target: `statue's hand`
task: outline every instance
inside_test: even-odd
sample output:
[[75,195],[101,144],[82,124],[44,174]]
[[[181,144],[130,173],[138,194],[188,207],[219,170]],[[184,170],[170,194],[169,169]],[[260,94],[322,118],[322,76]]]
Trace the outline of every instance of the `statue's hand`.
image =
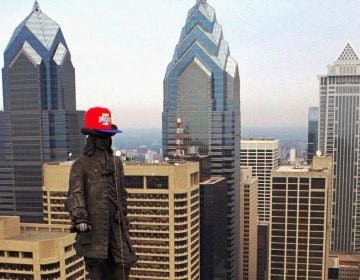
[[85,232],[86,231],[91,230],[91,226],[89,224],[85,223],[80,223],[76,225],[77,230],[81,232]]

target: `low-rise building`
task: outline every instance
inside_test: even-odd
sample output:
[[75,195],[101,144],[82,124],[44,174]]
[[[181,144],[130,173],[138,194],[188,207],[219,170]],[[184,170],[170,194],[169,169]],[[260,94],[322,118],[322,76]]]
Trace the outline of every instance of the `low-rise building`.
[[63,226],[52,226],[44,224],[21,224],[19,217],[0,216],[0,279],[34,280],[55,279],[74,280],[85,279],[85,274],[84,263],[82,259],[76,256],[74,248],[74,235],[67,232]]

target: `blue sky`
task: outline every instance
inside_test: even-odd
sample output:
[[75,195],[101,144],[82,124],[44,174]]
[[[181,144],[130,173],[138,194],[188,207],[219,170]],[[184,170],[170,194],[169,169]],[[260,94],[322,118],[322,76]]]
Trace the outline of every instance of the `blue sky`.
[[[286,126],[303,127],[307,125],[308,106],[318,105],[318,84],[317,75],[327,73],[327,66],[338,58],[346,43],[350,41],[354,49],[360,53],[360,1],[356,0],[222,0],[208,0],[209,4],[215,8],[218,22],[223,26],[224,38],[229,42],[231,54],[239,64],[241,84],[242,127],[277,127]],[[46,14],[60,24],[70,50],[76,71],[77,101],[78,108],[84,110],[93,106],[105,106],[112,110],[116,122],[121,128],[138,127],[161,127],[161,120],[163,89],[162,83],[167,65],[171,60],[189,9],[195,4],[196,0],[61,0],[39,0],[40,7]],[[33,0],[0,0],[0,51],[3,52],[15,28],[31,12]],[[2,89],[0,89],[0,103],[2,106]],[[0,63],[3,67],[3,59],[1,55]]]

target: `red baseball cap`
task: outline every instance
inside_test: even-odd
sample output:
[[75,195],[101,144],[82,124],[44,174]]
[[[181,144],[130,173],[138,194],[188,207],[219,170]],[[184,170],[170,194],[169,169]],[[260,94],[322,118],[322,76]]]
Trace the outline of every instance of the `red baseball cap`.
[[83,134],[89,135],[90,134],[94,134],[96,131],[104,133],[108,133],[113,135],[117,133],[121,133],[122,131],[117,129],[116,125],[112,124],[111,113],[109,109],[100,107],[94,107],[86,111],[85,116],[85,127],[81,130]]

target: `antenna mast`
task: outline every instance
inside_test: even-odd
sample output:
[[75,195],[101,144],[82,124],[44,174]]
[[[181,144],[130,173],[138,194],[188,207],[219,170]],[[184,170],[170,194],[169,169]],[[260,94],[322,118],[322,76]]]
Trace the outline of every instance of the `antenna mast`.
[[182,121],[179,117],[177,120],[176,138],[176,150],[174,154],[174,158],[177,159],[183,159],[185,155],[184,153],[183,146],[183,132]]

